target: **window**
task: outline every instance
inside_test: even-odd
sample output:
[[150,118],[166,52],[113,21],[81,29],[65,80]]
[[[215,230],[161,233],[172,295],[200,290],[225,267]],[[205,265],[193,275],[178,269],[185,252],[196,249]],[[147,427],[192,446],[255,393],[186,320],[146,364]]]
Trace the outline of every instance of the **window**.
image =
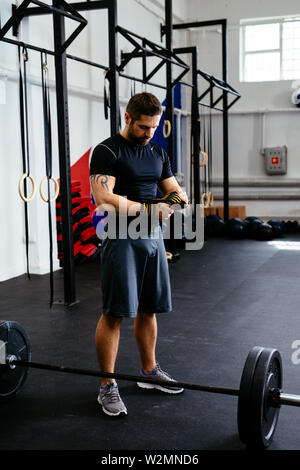
[[245,82],[283,80],[291,80],[300,78],[300,16],[294,17],[252,20],[241,20],[240,27],[240,36],[241,44],[240,51],[241,55],[240,68],[240,80]]

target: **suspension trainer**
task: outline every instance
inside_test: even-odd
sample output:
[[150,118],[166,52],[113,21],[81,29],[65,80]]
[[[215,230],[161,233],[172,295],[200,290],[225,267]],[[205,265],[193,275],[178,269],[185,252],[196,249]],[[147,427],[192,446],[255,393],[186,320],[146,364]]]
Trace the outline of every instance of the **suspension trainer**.
[[[33,200],[36,190],[36,186],[34,178],[30,172],[29,141],[28,116],[27,82],[27,70],[28,52],[26,47],[22,47],[22,53],[21,50],[21,46],[18,46],[19,77],[19,103],[20,119],[21,141],[22,158],[23,168],[23,173],[19,181],[18,187],[20,196],[24,202],[25,236],[27,271],[28,278],[30,279],[29,266],[29,231],[28,208],[28,203]],[[27,178],[31,181],[32,187],[32,192],[29,197],[27,193]]]
[[[42,180],[40,184],[40,193],[41,197],[48,205],[48,217],[49,239],[49,251],[50,273],[50,307],[52,306],[53,302],[53,258],[52,221],[51,212],[51,203],[58,197],[59,191],[59,185],[57,180],[52,175],[52,140],[51,121],[50,98],[50,93],[48,69],[47,58],[46,54],[41,53],[41,69],[42,91],[44,126],[45,156],[46,175]],[[48,198],[44,196],[42,188],[44,181],[47,181]],[[53,181],[55,185],[55,193],[53,197],[50,196],[50,181]]]

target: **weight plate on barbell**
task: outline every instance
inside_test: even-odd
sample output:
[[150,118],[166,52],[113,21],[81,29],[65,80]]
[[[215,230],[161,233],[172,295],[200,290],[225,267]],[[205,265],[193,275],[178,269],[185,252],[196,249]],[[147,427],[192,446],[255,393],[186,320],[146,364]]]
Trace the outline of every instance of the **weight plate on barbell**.
[[238,403],[238,430],[240,438],[242,442],[247,443],[249,439],[250,425],[251,419],[252,419],[250,406],[253,381],[255,370],[259,356],[264,348],[256,346],[249,351],[243,370],[241,378],[240,385]]
[[[8,321],[0,320],[0,341],[4,342],[6,346],[6,357],[11,356],[15,356],[18,360],[31,361],[31,350],[29,338],[24,328],[16,321]],[[0,365],[0,401],[16,396],[20,391],[27,377],[28,367],[19,367],[12,368],[8,365]]]
[[241,440],[250,447],[261,448],[265,448],[269,446],[273,439],[279,415],[279,408],[274,406],[271,402],[271,396],[274,389],[281,389],[282,385],[282,365],[280,353],[275,349],[259,347],[254,347],[249,353],[243,371],[240,386],[238,405],[238,427]]

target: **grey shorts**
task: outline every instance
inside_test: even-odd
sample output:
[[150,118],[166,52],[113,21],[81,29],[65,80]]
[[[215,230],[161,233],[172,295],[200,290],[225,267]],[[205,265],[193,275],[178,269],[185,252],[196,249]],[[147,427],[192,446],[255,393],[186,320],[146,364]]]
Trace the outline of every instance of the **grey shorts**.
[[101,274],[103,309],[103,314],[119,317],[127,317],[132,318],[136,317],[138,311],[146,313],[154,313],[167,312],[172,309],[170,284],[168,264],[163,238],[159,227],[158,237],[133,240],[129,238],[125,239],[112,239],[106,238],[103,242],[101,256]]

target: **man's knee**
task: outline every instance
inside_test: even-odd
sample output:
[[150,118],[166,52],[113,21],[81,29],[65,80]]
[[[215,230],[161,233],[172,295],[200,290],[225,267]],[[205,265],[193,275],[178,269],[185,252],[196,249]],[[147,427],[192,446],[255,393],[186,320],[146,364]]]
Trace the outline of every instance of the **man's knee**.
[[117,317],[110,315],[104,315],[103,313],[102,318],[102,320],[109,328],[114,329],[120,327],[122,321],[122,317]]
[[137,315],[140,319],[144,319],[147,320],[152,318],[156,316],[156,314],[155,313],[139,311],[138,310]]

